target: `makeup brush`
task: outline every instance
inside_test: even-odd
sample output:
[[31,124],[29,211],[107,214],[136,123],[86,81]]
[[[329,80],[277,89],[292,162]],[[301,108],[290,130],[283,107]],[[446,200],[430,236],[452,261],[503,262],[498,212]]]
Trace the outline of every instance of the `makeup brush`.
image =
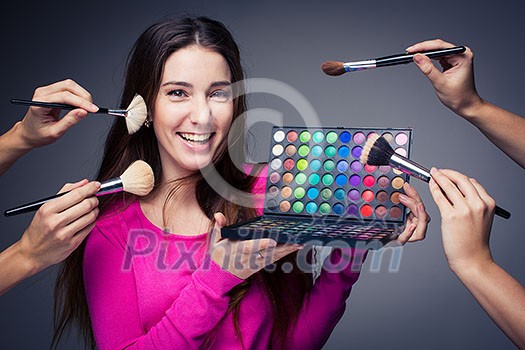
[[[426,168],[401,155],[396,153],[389,143],[384,137],[377,135],[372,135],[367,141],[360,157],[360,162],[364,164],[380,166],[387,165],[391,166],[411,176],[415,177],[428,183],[430,181],[431,177],[430,171]],[[503,218],[507,219],[511,216],[510,212],[496,205],[495,214]]]
[[[321,67],[324,73],[328,75],[335,76],[341,75],[347,72],[350,72],[381,67],[401,64],[405,64],[413,62],[413,58],[416,53],[410,53],[412,54],[405,53],[377,58],[351,62],[327,61],[322,64]],[[436,58],[465,52],[466,48],[463,46],[459,46],[451,48],[418,52],[430,58]]]
[[[154,177],[153,172],[149,164],[141,160],[137,160],[130,165],[123,173],[120,177],[107,180],[102,183],[99,191],[95,194],[97,197],[123,191],[139,196],[144,196],[150,193],[154,185]],[[4,216],[12,216],[24,213],[35,211],[41,206],[51,200],[62,196],[69,192],[63,192],[58,194],[7,210],[4,212]]]
[[[140,95],[136,94],[127,109],[116,109],[100,108],[95,114],[105,114],[124,117],[126,118],[126,124],[129,134],[132,134],[139,130],[144,123],[147,117],[147,107],[145,101]],[[36,101],[28,100],[12,99],[10,103],[31,106],[52,108],[58,108],[68,110],[76,109],[80,107],[67,104]]]

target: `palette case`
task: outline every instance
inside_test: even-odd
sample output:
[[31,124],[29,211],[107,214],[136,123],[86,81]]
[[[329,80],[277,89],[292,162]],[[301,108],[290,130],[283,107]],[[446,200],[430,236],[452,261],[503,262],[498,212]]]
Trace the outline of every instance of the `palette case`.
[[336,128],[322,127],[314,128],[273,126],[270,147],[263,215],[247,221],[221,228],[222,237],[240,239],[272,238],[280,243],[295,243],[320,245],[333,244],[337,241],[356,247],[368,249],[379,249],[389,242],[396,239],[406,224],[407,209],[399,202],[399,195],[409,176],[389,166],[371,166],[361,164],[359,159],[367,139],[375,134],[382,135],[399,154],[409,157],[412,143],[412,128]]

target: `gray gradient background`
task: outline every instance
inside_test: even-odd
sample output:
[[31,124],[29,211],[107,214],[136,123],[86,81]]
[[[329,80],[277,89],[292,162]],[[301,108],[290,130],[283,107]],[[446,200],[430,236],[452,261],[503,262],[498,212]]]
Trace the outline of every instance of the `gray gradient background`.
[[[0,15],[2,34],[0,113],[1,132],[5,132],[24,115],[26,108],[9,104],[10,98],[31,98],[34,88],[66,78],[73,78],[90,91],[99,105],[111,107],[118,104],[126,55],[137,36],[153,21],[170,14],[185,13],[210,16],[226,23],[233,33],[242,50],[247,76],[280,80],[301,92],[315,107],[325,126],[413,127],[414,131],[412,158],[427,166],[450,167],[476,177],[502,206],[514,214],[510,220],[495,219],[491,243],[495,260],[521,281],[525,281],[523,186],[524,172],[471,126],[440,104],[430,85],[413,64],[329,77],[320,72],[320,64],[326,60],[353,60],[402,52],[409,44],[438,37],[470,46],[475,53],[477,87],[483,97],[516,113],[525,113],[522,82],[524,77],[521,61],[525,56],[522,2],[503,0],[482,4],[470,1],[458,1],[448,4],[424,1],[381,1],[367,3],[350,1],[325,2],[315,1],[279,2],[175,1],[143,2],[131,1],[116,3],[95,1],[58,3],[18,1],[5,5]],[[388,272],[388,258],[384,261],[379,272],[370,272],[370,258],[347,303],[347,310],[326,345],[325,349],[511,349],[512,345],[484,313],[468,292],[447,268],[442,249],[439,214],[424,183],[413,179],[412,183],[421,194],[433,219],[425,241],[405,247],[399,272]],[[102,144],[112,118],[93,114],[53,145],[33,151],[17,162],[0,180],[0,207],[2,211],[12,206],[54,193],[66,182],[94,176],[101,156]],[[0,347],[6,349],[48,348],[52,332],[52,289],[56,269],[51,268],[22,283],[0,298]],[[250,107],[268,108],[283,114],[285,124],[298,124],[301,120],[296,110],[283,100],[272,95],[258,95],[250,98]],[[30,222],[32,214],[9,218],[0,217],[0,249],[4,249],[17,240]],[[257,130],[263,150],[270,130],[258,124]],[[61,348],[81,348],[74,334]]]

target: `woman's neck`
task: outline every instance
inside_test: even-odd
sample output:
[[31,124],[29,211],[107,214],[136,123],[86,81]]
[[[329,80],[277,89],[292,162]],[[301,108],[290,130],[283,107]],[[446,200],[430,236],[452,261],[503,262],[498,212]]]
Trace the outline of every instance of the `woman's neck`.
[[181,235],[197,235],[208,231],[210,221],[203,212],[197,200],[195,190],[195,181],[184,182],[184,181],[163,182],[152,195],[141,200],[141,207],[148,220],[165,231]]

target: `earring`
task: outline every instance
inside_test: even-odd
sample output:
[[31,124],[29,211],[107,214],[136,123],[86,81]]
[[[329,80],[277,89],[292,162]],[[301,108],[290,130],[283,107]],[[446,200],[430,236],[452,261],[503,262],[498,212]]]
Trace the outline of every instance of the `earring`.
[[150,128],[151,124],[152,126],[152,122],[149,118],[149,116],[145,121],[144,123],[145,127]]

